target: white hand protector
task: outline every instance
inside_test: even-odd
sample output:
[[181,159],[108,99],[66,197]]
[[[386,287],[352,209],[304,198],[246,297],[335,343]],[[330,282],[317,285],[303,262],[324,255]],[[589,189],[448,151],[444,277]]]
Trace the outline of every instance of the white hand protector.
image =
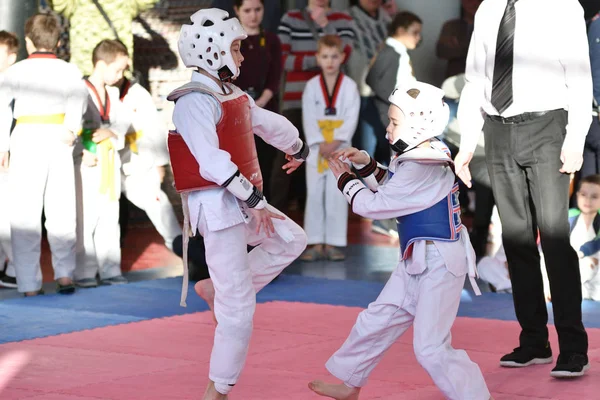
[[228,12],[215,8],[199,10],[191,16],[192,25],[183,24],[181,28],[178,44],[179,53],[186,67],[199,67],[220,80],[227,81],[239,76],[239,70],[231,54],[231,44],[236,40],[246,39],[247,35],[237,18],[228,19]]
[[440,89],[434,86],[421,82],[415,81],[404,86],[400,86],[393,91],[389,98],[390,103],[401,109],[405,117],[398,139],[391,145],[392,149],[400,154],[412,149],[427,140],[442,134],[449,120],[449,108],[443,100],[444,92]]

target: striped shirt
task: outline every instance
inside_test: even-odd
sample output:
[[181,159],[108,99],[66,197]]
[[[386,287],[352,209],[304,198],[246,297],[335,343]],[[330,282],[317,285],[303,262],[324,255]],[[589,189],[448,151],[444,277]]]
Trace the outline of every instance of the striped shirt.
[[[303,91],[307,81],[321,71],[317,65],[315,54],[318,46],[309,24],[304,18],[302,11],[298,10],[290,10],[283,16],[278,31],[278,35],[281,41],[282,58],[285,74],[285,84],[282,110],[295,109],[301,108],[301,100]],[[330,10],[326,14],[329,23],[323,28],[313,22],[319,37],[329,34],[336,34],[341,37],[345,45],[344,50],[348,59],[351,52],[352,44],[355,37],[353,20],[348,13]]]

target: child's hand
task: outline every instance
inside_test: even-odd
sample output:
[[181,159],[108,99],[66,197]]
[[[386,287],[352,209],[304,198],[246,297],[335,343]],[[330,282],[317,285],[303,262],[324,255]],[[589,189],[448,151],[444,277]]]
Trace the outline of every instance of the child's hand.
[[95,154],[92,153],[84,149],[82,159],[82,163],[88,167],[95,167],[97,164],[98,160]]
[[271,237],[275,231],[272,219],[279,219],[283,220],[286,218],[284,216],[273,212],[265,208],[262,209],[248,208],[249,211],[256,220],[257,222],[257,226],[256,233],[260,233],[263,226],[267,237]]
[[0,152],[0,172],[5,171],[7,171],[9,167],[9,152]]
[[61,137],[61,141],[69,146],[72,146],[76,138],[76,136],[70,131],[66,131]]
[[344,172],[351,173],[351,170],[349,165],[341,161],[337,158],[330,158],[328,161],[329,168],[334,175],[337,180],[341,174],[342,175]]
[[116,138],[116,136],[111,130],[103,128],[100,128],[95,131],[92,136],[92,140],[96,143],[99,143],[109,138]]
[[349,147],[335,152],[331,155],[334,158],[339,158],[346,159],[354,163],[358,164],[367,165],[370,161],[370,156],[359,150],[353,147]]
[[293,157],[293,156],[285,154],[285,159],[289,162],[284,165],[283,165],[282,169],[286,170],[286,174],[290,174],[300,167],[303,162],[303,160],[298,160]]
[[324,158],[329,158],[331,157],[333,152],[337,150],[341,144],[341,141],[337,140],[335,140],[329,143],[324,142],[320,143],[320,147],[319,152]]
[[320,7],[319,6],[315,7],[311,7],[311,17],[313,21],[323,28],[328,24],[328,20],[326,15],[326,11],[324,7]]

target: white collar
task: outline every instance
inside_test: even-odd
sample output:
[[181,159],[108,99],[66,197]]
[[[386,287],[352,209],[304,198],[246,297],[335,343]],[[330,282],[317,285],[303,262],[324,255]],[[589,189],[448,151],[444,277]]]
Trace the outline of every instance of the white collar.
[[212,89],[216,92],[222,92],[222,90],[220,86],[212,79],[205,75],[196,71],[193,71],[191,79],[192,82],[198,82]]
[[388,37],[385,42],[385,43],[391,47],[398,53],[402,55],[408,55],[408,51],[405,45],[396,39],[392,38],[393,37]]

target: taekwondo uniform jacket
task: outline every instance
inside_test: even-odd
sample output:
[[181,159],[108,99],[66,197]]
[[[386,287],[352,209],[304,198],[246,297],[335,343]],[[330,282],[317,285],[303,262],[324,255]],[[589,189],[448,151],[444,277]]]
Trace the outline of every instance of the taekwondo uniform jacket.
[[[221,117],[221,107],[217,100],[206,94],[195,92],[177,99],[173,115],[173,121],[178,133],[183,137],[188,147],[201,167],[200,173],[203,178],[220,185],[226,182],[238,169],[227,152],[220,150],[216,130],[216,126]],[[192,233],[196,232],[201,206],[206,217],[208,230],[215,231],[223,229],[245,222],[243,207],[236,197],[223,187],[189,192],[188,203]],[[256,106],[252,98],[248,96],[251,109],[251,116],[254,133],[273,146],[288,154],[295,154],[299,137],[298,130],[284,117]],[[212,79],[197,72],[193,72],[192,81],[201,83],[219,93],[222,89]]]

